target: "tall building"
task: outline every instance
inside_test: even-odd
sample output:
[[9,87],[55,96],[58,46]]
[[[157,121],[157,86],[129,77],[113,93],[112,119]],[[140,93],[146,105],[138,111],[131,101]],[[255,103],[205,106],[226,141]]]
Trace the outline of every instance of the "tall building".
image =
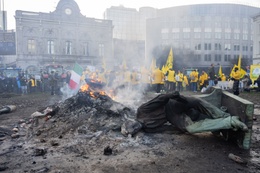
[[4,9],[2,5],[3,5],[1,1],[1,0],[0,1],[0,67],[5,67],[14,65],[13,62],[15,62],[16,49],[15,36],[15,32],[12,30],[7,30],[7,13]]
[[253,48],[253,64],[260,64],[260,13],[259,13],[254,16],[253,17],[253,33],[254,31],[253,41],[254,45],[253,43],[254,50]]
[[156,16],[156,9],[149,7],[143,7],[138,10],[131,8],[127,8],[123,6],[113,6],[105,10],[104,19],[112,20],[113,26],[114,51],[114,57],[120,65],[124,61],[128,61],[127,65],[132,66],[136,66],[140,65],[140,60],[144,60],[145,55],[145,51],[146,19],[148,18],[152,18]]
[[48,13],[25,11],[17,10],[15,14],[16,26],[17,57],[17,66],[24,68],[32,65],[37,67],[41,67],[48,64],[61,64],[66,68],[71,69],[74,63],[77,62],[83,66],[92,65],[101,65],[103,59],[111,60],[113,57],[112,47],[113,49],[112,31],[113,33],[112,21],[108,20],[101,20],[93,18],[87,18],[81,14],[78,4],[73,0],[60,0],[58,3],[55,11]]
[[163,49],[168,46],[173,48],[175,60],[178,60],[179,68],[184,67],[199,67],[204,68],[208,67],[213,63],[216,65],[222,65],[225,72],[230,70],[232,60],[236,59],[242,54],[242,58],[252,62],[253,50],[253,42],[252,15],[259,13],[260,8],[250,6],[234,4],[201,4],[199,5],[190,5],[167,8],[157,10],[157,17],[152,19],[148,19],[146,23],[146,56],[152,59],[154,50],[159,48]]
[[0,30],[7,30],[7,12],[5,11],[1,11],[0,9]]
[[144,40],[145,38],[145,26],[146,20],[147,18],[151,18],[156,16],[156,9],[155,9],[151,7],[143,7],[139,9],[139,11],[133,8],[127,8],[123,6],[113,6],[105,10],[104,17],[104,19],[112,20],[114,28],[113,31],[113,38],[117,39],[128,40]]

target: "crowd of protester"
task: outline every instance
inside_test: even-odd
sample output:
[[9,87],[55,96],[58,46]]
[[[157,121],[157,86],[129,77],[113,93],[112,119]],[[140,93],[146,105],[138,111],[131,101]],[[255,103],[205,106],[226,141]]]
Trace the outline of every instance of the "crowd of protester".
[[[58,95],[60,87],[64,84],[68,84],[70,76],[71,75],[67,74],[63,77],[56,72],[54,71],[50,74],[49,75],[46,71],[40,74],[35,75],[31,74],[27,74],[27,73],[21,70],[17,75],[18,76],[9,76],[2,72],[0,72],[0,93],[9,93],[26,94],[38,92],[51,92],[53,89]],[[52,96],[54,93],[53,91]]]
[[[241,80],[238,71],[233,71],[229,77],[224,74],[219,75],[215,71],[214,65],[212,64],[207,71],[201,71],[195,69],[188,74],[184,69],[176,69],[170,68],[164,71],[159,68],[155,68],[152,70],[144,67],[140,69],[119,68],[115,70],[107,70],[103,69],[99,70],[92,70],[86,69],[83,73],[82,80],[86,81],[90,81],[94,79],[100,83],[102,87],[106,87],[115,90],[122,88],[127,88],[135,90],[140,90],[145,93],[145,92],[168,93],[176,91],[180,92],[185,91],[197,92],[215,85],[220,81],[234,80],[233,91],[235,95],[239,95],[239,82],[242,82],[245,91],[250,91],[250,87],[252,82],[248,75],[247,75]],[[65,85],[69,85],[70,76],[70,72],[68,71],[61,74],[56,71],[52,71],[51,73],[43,72],[39,75],[29,75],[22,71],[20,71],[18,76],[14,77],[8,77],[4,74],[0,72],[0,93],[11,92],[21,94],[25,94],[37,92],[49,92],[51,95],[60,94],[60,88]],[[253,83],[260,86],[260,77]]]

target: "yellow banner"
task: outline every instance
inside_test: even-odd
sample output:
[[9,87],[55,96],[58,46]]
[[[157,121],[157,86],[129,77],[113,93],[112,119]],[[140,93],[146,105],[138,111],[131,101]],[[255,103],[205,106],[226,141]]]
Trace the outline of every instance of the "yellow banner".
[[250,78],[252,81],[252,82],[256,80],[260,74],[260,65],[251,65],[250,68]]

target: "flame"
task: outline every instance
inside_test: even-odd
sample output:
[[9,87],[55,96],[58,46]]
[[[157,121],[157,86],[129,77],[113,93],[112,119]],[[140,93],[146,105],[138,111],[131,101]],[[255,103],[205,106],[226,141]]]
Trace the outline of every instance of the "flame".
[[90,83],[87,83],[81,86],[80,89],[81,92],[85,92],[89,94],[92,98],[96,98],[101,95],[105,96],[109,96],[110,98],[114,100],[115,98],[115,94],[113,90],[110,90],[106,91],[102,90],[99,88],[95,88],[95,85],[92,86],[91,83],[96,84],[102,84],[101,80],[99,79],[98,79],[91,78],[95,76],[91,76]]
[[86,84],[80,87],[80,91],[85,92],[89,91],[89,87],[90,88],[88,84]]
[[96,91],[92,88],[89,86],[91,85],[85,84],[81,86],[80,89],[81,92],[88,92],[91,97],[96,98],[97,98],[97,95],[104,95],[102,96],[107,95],[105,91],[96,89]]

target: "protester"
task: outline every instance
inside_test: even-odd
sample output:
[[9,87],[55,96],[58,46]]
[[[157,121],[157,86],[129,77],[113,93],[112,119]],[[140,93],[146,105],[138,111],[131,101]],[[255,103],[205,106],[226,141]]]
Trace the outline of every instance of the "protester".
[[164,79],[164,75],[162,71],[158,68],[154,70],[152,74],[152,78],[153,82],[152,83],[155,89],[156,93],[160,93],[160,91],[162,87],[162,83]]
[[191,91],[196,92],[197,92],[197,88],[198,76],[198,72],[197,74],[196,70],[193,70],[190,74],[191,89]]
[[55,95],[57,93],[55,93],[57,89],[57,83],[58,79],[57,79],[54,71],[51,71],[51,73],[49,77],[49,82],[51,89],[51,95]]
[[211,64],[211,65],[208,71],[209,79],[208,77],[209,87],[216,85],[215,84],[215,73],[214,64]]
[[238,97],[239,93],[239,89],[240,75],[240,71],[238,67],[235,67],[233,72],[232,70],[232,74],[231,76],[232,78],[230,79],[234,81],[233,86],[233,91],[234,95],[237,95]]
[[245,75],[243,79],[241,81],[243,84],[243,90],[247,92],[250,92],[250,87],[252,83],[252,81],[248,75]]
[[21,90],[23,95],[28,93],[27,88],[28,81],[27,80],[25,76],[23,75],[22,74],[20,81],[21,86]]
[[175,78],[177,83],[177,91],[181,92],[182,90],[183,92],[183,87],[184,75],[183,74],[179,69],[178,72]]
[[36,92],[36,89],[37,83],[34,76],[30,76],[29,83],[29,92],[32,93]]
[[202,73],[199,78],[199,82],[200,90],[202,90],[202,88],[206,88],[207,86],[208,75],[207,74],[205,71],[202,71]]
[[172,68],[170,69],[166,72],[165,76],[167,76],[166,91],[167,92],[172,92],[176,90],[176,83],[175,76],[175,72]]
[[260,74],[257,79],[254,81],[254,85],[258,84],[257,85],[257,90],[259,93],[260,89]]
[[224,73],[221,75],[221,81],[226,81],[226,77]]

